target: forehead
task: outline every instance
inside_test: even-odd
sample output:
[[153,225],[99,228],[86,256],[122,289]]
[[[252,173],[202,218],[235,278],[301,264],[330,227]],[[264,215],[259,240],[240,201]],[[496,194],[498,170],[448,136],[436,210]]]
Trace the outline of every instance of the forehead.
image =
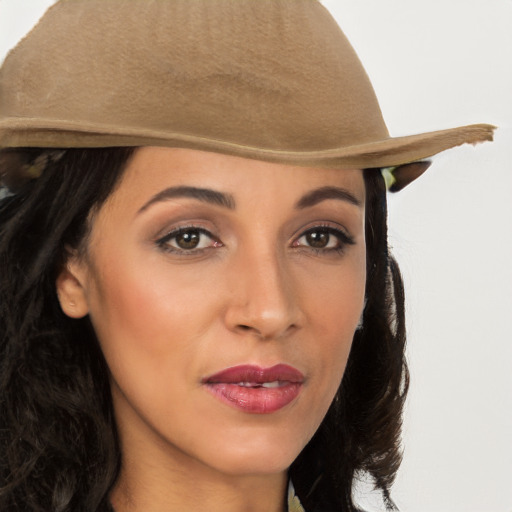
[[129,163],[119,186],[114,193],[112,199],[127,201],[134,207],[165,188],[176,186],[194,186],[227,192],[242,200],[256,197],[277,199],[284,204],[296,201],[298,197],[311,190],[327,186],[340,187],[350,192],[363,206],[364,202],[364,183],[361,169],[342,170],[294,166],[266,162],[221,154],[188,149],[149,147],[145,147],[137,150]]

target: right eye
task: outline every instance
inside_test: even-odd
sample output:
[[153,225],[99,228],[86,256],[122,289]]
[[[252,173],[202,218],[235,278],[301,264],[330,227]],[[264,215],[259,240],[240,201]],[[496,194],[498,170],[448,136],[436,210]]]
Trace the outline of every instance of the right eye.
[[191,226],[192,227],[181,227],[172,231],[163,237],[157,240],[157,245],[163,249],[170,252],[184,254],[194,254],[206,249],[220,247],[223,245],[219,240],[215,239],[212,234],[203,228]]

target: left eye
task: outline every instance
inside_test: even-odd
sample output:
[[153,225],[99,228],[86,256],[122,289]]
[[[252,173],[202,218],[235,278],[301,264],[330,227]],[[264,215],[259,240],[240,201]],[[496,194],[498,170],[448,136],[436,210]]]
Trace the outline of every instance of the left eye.
[[354,244],[354,239],[342,231],[331,227],[315,227],[307,231],[293,243],[293,247],[309,247],[318,250],[342,250],[345,246]]
[[219,247],[222,245],[219,241],[214,239],[212,235],[207,231],[201,228],[193,227],[182,227],[184,228],[179,228],[169,233],[157,241],[158,245],[172,252],[183,252],[199,250],[211,247]]

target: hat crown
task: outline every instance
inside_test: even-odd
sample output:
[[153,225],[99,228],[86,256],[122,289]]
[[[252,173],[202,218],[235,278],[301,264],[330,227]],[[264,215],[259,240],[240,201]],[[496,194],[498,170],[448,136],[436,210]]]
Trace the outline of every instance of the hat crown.
[[108,132],[114,126],[129,132],[165,133],[221,141],[237,145],[281,151],[315,151],[361,144],[389,137],[372,86],[356,54],[332,17],[317,0],[130,0],[62,0],[52,7],[33,30],[7,58],[0,73],[0,111],[2,116],[65,124]]

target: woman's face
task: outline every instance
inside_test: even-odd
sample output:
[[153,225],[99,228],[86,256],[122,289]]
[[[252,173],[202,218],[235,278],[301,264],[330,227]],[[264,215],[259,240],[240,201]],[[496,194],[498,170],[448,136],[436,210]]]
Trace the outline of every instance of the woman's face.
[[366,272],[364,225],[365,190],[362,172],[295,167],[190,150],[162,148],[142,148],[135,153],[119,185],[93,219],[85,256],[72,258],[56,282],[64,311],[73,317],[89,313],[111,373],[113,400],[123,450],[153,464],[160,459],[206,467],[228,474],[264,474],[284,471],[294,460],[321,423],[341,381],[355,331],[363,309]]

